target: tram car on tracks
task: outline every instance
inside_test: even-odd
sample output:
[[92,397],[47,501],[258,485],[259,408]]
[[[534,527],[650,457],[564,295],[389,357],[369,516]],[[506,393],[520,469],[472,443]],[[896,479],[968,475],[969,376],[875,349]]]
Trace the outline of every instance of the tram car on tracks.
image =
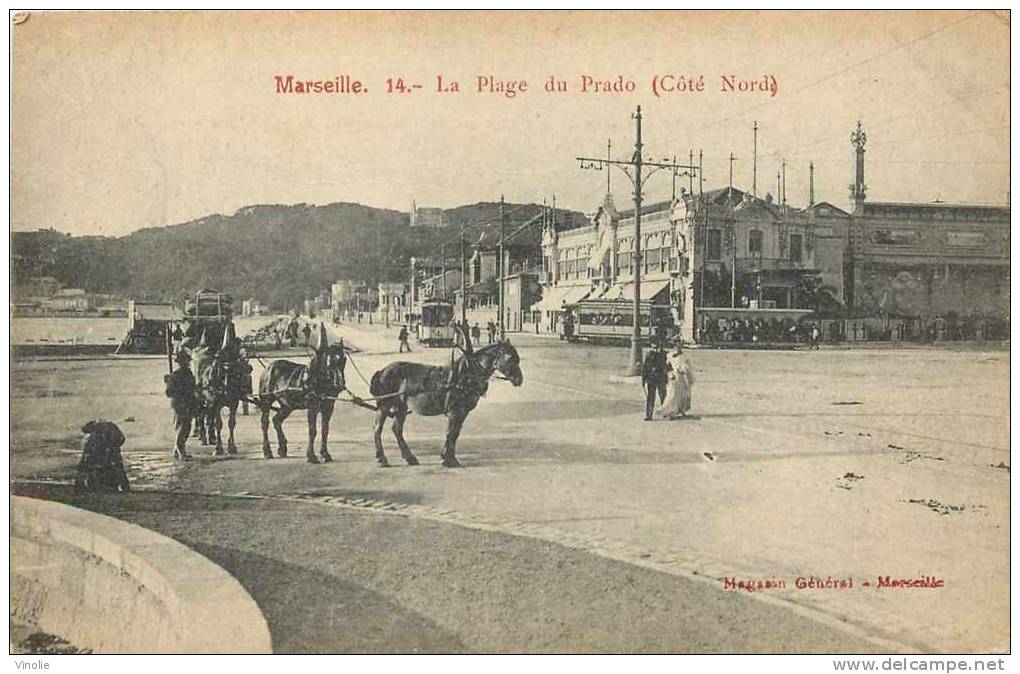
[[452,303],[446,300],[433,298],[423,301],[421,305],[420,320],[418,327],[418,341],[430,347],[437,346],[453,346],[455,338],[451,324],[454,314],[454,307]]
[[[591,299],[581,301],[568,307],[560,324],[560,337],[569,341],[585,340],[594,343],[629,343],[633,334],[633,323],[634,309],[632,301],[622,300]],[[669,339],[675,336],[677,330],[670,306],[665,304],[655,304],[643,301],[640,306],[639,319],[642,336],[646,338]]]

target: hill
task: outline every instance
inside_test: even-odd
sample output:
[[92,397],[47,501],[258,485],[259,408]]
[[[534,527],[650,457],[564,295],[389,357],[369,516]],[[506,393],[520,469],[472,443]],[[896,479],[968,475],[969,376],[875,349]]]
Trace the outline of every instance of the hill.
[[[437,230],[409,227],[409,213],[349,203],[247,206],[230,215],[217,214],[173,226],[143,229],[123,237],[71,236],[51,229],[12,233],[12,266],[15,296],[19,285],[32,276],[54,276],[62,285],[155,300],[173,300],[202,287],[218,288],[239,298],[253,296],[282,311],[327,288],[335,279],[352,278],[368,282],[405,279],[411,256],[436,255],[442,243],[451,244],[447,252],[455,250],[459,226],[498,220],[499,203],[486,202],[447,209],[449,227]],[[507,219],[511,229],[541,213],[541,204],[506,204]],[[559,211],[558,221],[567,225],[584,220],[579,212]]]

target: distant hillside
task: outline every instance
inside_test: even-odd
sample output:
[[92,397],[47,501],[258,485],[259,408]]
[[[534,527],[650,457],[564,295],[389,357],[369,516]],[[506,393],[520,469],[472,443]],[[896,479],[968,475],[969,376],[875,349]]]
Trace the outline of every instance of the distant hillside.
[[[466,224],[489,222],[498,223],[499,202],[481,202],[474,204],[461,206],[449,209],[443,209],[450,227]],[[504,207],[508,223],[523,223],[541,214],[543,206],[538,204],[514,204],[506,203]],[[582,224],[587,220],[582,213],[557,209],[557,223],[558,229],[568,229]]]
[[[323,205],[261,205],[245,207],[230,216],[214,215],[172,226],[140,230],[124,237],[75,237],[52,230],[12,233],[12,262],[15,295],[20,282],[32,276],[53,276],[65,286],[82,287],[95,292],[113,292],[141,298],[173,300],[202,287],[222,289],[240,299],[253,295],[278,310],[286,309],[327,288],[337,278],[352,278],[370,282],[404,279],[412,256],[434,255],[442,242],[455,242],[459,225],[498,220],[499,203],[480,203],[446,210],[451,227],[439,230],[409,227],[408,213],[347,203]],[[541,205],[505,204],[510,225],[519,224],[541,213]],[[583,220],[582,214],[561,211],[557,219],[562,223]]]

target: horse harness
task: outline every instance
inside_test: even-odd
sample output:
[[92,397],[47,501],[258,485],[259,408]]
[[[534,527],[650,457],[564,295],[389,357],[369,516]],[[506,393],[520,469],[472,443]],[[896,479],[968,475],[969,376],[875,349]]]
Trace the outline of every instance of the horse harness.
[[485,394],[488,388],[488,380],[495,375],[496,365],[499,359],[494,360],[488,371],[483,367],[471,356],[475,354],[466,354],[453,366],[449,382],[445,386],[447,393],[443,412],[449,412],[453,402],[459,398],[478,398]]
[[[459,394],[465,396],[481,395],[486,392],[488,379],[494,377],[509,381],[507,377],[496,374],[495,369],[497,361],[493,361],[492,369],[487,373],[471,356],[474,354],[466,354],[452,369],[448,382],[433,389],[437,392],[445,390],[447,393],[444,412],[448,412],[451,403]],[[376,407],[369,403],[403,396],[406,403],[406,393],[400,391],[373,397],[360,397],[345,387],[334,396],[317,394],[312,385],[312,378],[308,377],[310,370],[306,367],[299,378],[283,391],[304,391],[306,405],[313,398],[350,403],[375,411]],[[340,398],[339,394],[345,392],[351,394],[351,399]],[[352,358],[348,354],[347,359],[357,368]],[[250,399],[253,403],[258,404],[258,399]]]
[[[216,358],[207,375],[209,382],[206,388],[218,397],[227,397],[234,393],[241,398],[247,394],[251,393],[250,380],[252,370],[247,361],[239,357],[234,359],[224,359]],[[247,387],[237,384],[244,381],[243,376],[247,374],[249,383]]]

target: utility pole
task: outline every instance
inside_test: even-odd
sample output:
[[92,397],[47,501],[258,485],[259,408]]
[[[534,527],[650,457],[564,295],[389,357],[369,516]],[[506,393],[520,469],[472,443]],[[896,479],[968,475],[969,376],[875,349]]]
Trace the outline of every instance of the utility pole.
[[753,153],[752,191],[753,197],[757,198],[757,146],[758,126],[755,119],[753,127],[754,138]]
[[411,271],[411,277],[409,299],[408,306],[409,304],[409,313],[414,314],[416,291],[416,257],[410,257]]
[[814,170],[813,161],[809,163],[809,206],[814,206]]
[[[577,157],[581,169],[608,170],[612,165],[621,168],[634,185],[634,220],[635,224],[633,257],[633,280],[634,286],[631,349],[628,373],[632,375],[640,374],[642,363],[641,328],[640,324],[641,260],[641,226],[642,185],[656,171],[667,168],[675,172],[680,168],[689,170],[693,187],[693,172],[699,170],[699,166],[687,165],[678,165],[674,162],[670,163],[660,163],[645,161],[641,154],[643,146],[641,132],[641,109],[639,105],[633,117],[636,121],[636,132],[635,153],[629,161],[583,157]],[[554,198],[554,219],[555,217],[555,196]],[[691,156],[693,163],[693,150]]]
[[[736,256],[737,236],[735,226],[735,219],[731,210],[730,212],[729,223],[729,229],[731,253],[731,308],[736,308]],[[729,190],[727,194],[727,198],[728,204],[733,190],[733,164],[736,159],[732,151],[729,157]]]
[[499,260],[497,268],[499,275],[498,297],[499,305],[499,317],[498,324],[500,339],[503,339],[505,335],[505,289],[504,280],[506,275],[504,238],[505,234],[505,204],[504,195],[501,195],[500,201],[499,216],[500,220],[499,225],[500,236],[499,243]]
[[[606,173],[606,195],[611,195],[611,171],[607,170]],[[612,146],[611,139],[607,139],[607,149],[606,160],[607,162],[611,160],[611,150]]]
[[[671,184],[672,182],[672,192],[671,190],[672,197],[671,201],[675,203],[676,197],[676,182],[677,176],[676,171],[673,170]],[[676,164],[676,156],[674,153],[672,160],[674,165]]]
[[737,235],[735,224],[735,219],[731,212],[730,219],[731,245],[731,308],[736,308],[736,289]]
[[[689,194],[693,195],[693,185],[694,175],[692,171],[689,175]],[[693,165],[693,148],[689,152],[689,165]]]
[[447,277],[447,259],[445,253],[445,244],[442,244],[441,247],[442,263],[443,299],[446,300],[448,299]]
[[636,122],[636,136],[634,160],[635,169],[634,188],[634,214],[635,230],[633,260],[633,306],[631,352],[630,357],[631,361],[630,374],[639,375],[642,370],[643,361],[641,341],[640,310],[642,258],[641,241],[641,210],[643,197],[642,190],[642,152],[643,146],[641,132],[641,109],[639,104],[636,110],[635,116]]
[[782,191],[781,204],[785,209],[786,203],[786,187],[785,183],[786,171],[786,164],[785,157],[782,161]]
[[460,231],[460,238],[461,282],[461,319],[462,329],[465,329],[466,323],[466,284],[465,251],[465,226],[462,221]]
[[[699,207],[703,212],[703,225],[701,229],[702,253],[701,258],[701,266],[699,298],[696,308],[705,306],[704,291],[705,274],[707,253],[708,206],[705,202],[703,188],[704,184],[703,171],[703,151],[699,149],[699,163],[698,167],[699,185]],[[695,322],[697,325],[697,318]]]

